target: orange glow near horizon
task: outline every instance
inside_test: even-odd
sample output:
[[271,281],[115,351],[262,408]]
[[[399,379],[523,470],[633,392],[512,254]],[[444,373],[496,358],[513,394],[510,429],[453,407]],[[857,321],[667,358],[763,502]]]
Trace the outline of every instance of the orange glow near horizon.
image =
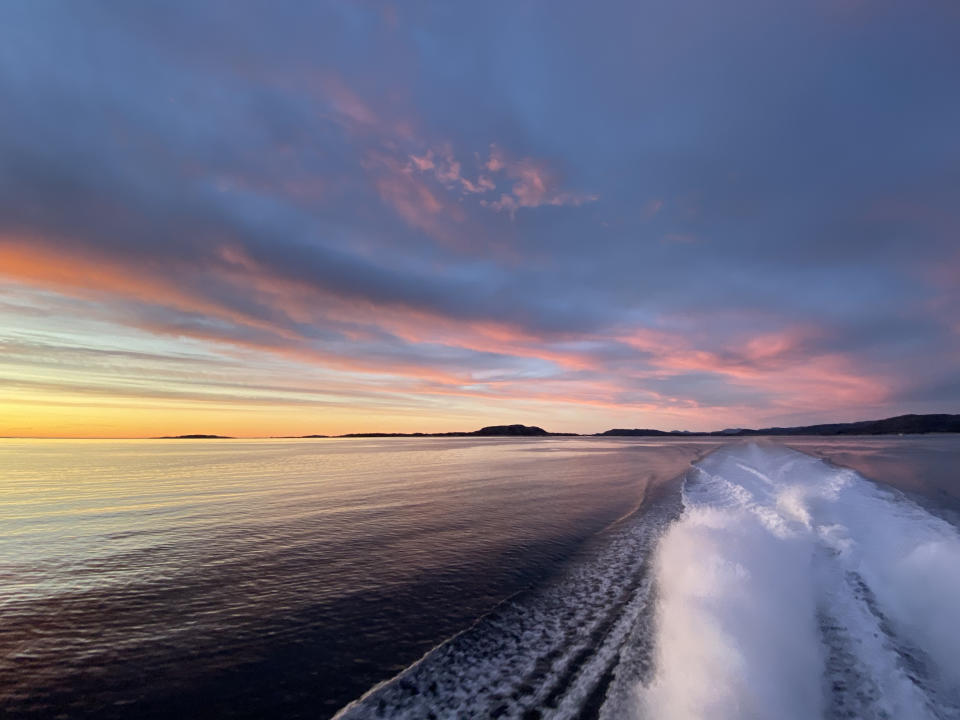
[[[164,281],[134,279],[133,274],[36,249],[21,251],[4,245],[5,275],[27,284],[7,286],[6,296],[14,309],[2,314],[10,328],[0,358],[0,436],[61,437],[150,437],[199,433],[247,437],[337,435],[355,432],[422,432],[467,431],[491,424],[523,423],[559,432],[595,433],[614,427],[703,430],[775,424],[785,415],[812,420],[834,411],[830,419],[859,419],[872,408],[882,412],[886,381],[857,374],[850,359],[838,353],[807,354],[801,345],[816,331],[804,328],[752,335],[738,342],[739,354],[696,346],[683,333],[639,328],[624,335],[541,335],[504,321],[460,322],[414,310],[386,306],[365,308],[331,297],[327,312],[335,312],[352,344],[341,350],[314,346],[295,333],[248,317],[199,304],[194,310],[257,332],[277,330],[267,337],[228,334],[215,326],[181,327],[153,318],[113,314],[116,303],[168,289],[160,298],[189,308],[192,295]],[[736,392],[762,394],[767,402],[702,403],[677,380],[686,373],[711,375]],[[406,350],[398,357],[367,355],[361,348],[385,332]],[[643,361],[614,370],[606,366],[626,348]],[[290,310],[308,320],[308,302]],[[482,366],[460,365],[459,359],[483,358]],[[361,324],[365,314],[377,317],[377,324]]]

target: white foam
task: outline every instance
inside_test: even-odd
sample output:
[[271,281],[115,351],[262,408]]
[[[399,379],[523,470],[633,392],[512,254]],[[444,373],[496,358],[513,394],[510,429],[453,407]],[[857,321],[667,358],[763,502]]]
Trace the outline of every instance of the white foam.
[[569,720],[582,717],[582,709],[601,696],[613,667],[617,667],[628,638],[640,633],[633,647],[641,664],[650,653],[641,645],[649,633],[651,574],[648,561],[665,528],[680,512],[679,492],[647,505],[645,513],[627,518],[596,539],[596,551],[580,555],[555,580],[505,603],[469,629],[434,649],[418,662],[341,710],[336,720],[455,718],[545,718]]
[[639,717],[680,719],[864,717],[960,717],[960,538],[953,526],[933,516],[902,495],[812,457],[779,446],[751,444],[720,449],[703,460],[685,483],[683,516],[663,537],[655,560],[658,594],[654,679],[639,687],[637,707]]

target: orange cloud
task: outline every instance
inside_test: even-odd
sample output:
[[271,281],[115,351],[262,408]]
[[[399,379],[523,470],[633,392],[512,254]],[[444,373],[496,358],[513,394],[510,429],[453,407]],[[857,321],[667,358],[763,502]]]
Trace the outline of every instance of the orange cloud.
[[[233,287],[243,287],[253,299],[300,323],[343,327],[355,343],[378,342],[386,333],[405,342],[412,351],[409,357],[364,352],[361,347],[316,345],[289,327],[253,317],[198,294],[171,275],[158,275],[113,258],[68,253],[45,242],[7,238],[0,240],[0,274],[18,281],[79,296],[130,298],[223,320],[234,327],[212,323],[186,324],[132,316],[124,319],[145,331],[171,337],[188,337],[240,352],[264,353],[297,363],[390,382],[390,392],[581,405],[600,408],[649,412],[670,410],[679,419],[726,417],[733,409],[703,407],[681,386],[684,373],[709,373],[736,387],[761,393],[766,408],[786,413],[838,411],[883,404],[892,385],[883,377],[867,375],[858,363],[841,353],[816,351],[817,328],[801,326],[731,339],[727,347],[711,347],[688,333],[647,328],[611,335],[583,333],[551,336],[532,332],[515,323],[485,319],[468,322],[421,309],[340,297],[305,283],[274,277],[238,247],[225,243],[218,250],[222,265],[202,271]],[[504,356],[503,367],[491,357],[474,368],[445,369],[434,347],[417,350],[420,345],[443,345],[452,349]],[[605,354],[613,343],[639,350],[635,368],[619,362],[613,370]],[[512,359],[540,361],[546,373],[528,377]],[[673,395],[654,390],[666,379],[677,386]],[[429,210],[431,201],[420,198],[416,201]],[[413,179],[400,171],[395,179]],[[741,410],[756,416],[756,407]]]

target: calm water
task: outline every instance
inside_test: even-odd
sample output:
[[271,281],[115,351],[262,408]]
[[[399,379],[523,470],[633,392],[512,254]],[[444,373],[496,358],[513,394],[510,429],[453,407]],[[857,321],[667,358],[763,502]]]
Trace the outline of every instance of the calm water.
[[587,540],[639,507],[650,488],[677,476],[717,443],[563,438],[522,440],[444,438],[293,441],[0,441],[0,715],[7,717],[324,717],[397,672],[516,592],[550,581]]

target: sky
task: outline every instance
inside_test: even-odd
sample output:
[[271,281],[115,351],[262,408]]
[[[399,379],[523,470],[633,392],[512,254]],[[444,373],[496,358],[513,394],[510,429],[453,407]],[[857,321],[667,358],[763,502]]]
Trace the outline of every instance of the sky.
[[121,437],[202,432],[243,436],[465,430],[496,423],[533,423],[554,431],[597,432],[616,426],[703,430],[878,418],[908,412],[960,412],[960,7],[955,1],[813,0],[802,2],[747,0],[396,2],[59,2],[0,3],[0,435]]

